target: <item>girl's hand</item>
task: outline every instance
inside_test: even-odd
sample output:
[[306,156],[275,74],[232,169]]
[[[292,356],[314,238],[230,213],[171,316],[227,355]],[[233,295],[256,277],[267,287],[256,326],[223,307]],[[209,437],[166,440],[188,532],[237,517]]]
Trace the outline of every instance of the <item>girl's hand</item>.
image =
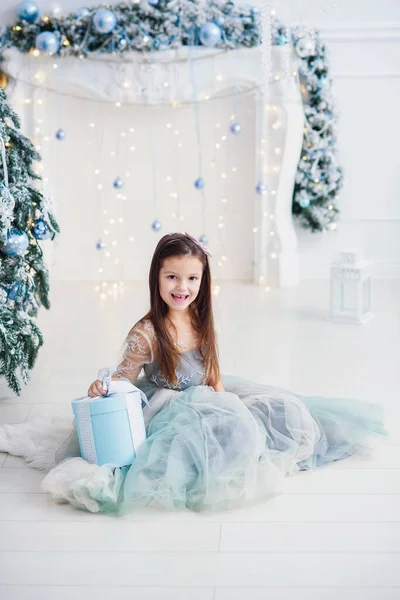
[[107,390],[104,389],[101,381],[97,379],[97,380],[93,382],[90,386],[88,390],[87,395],[92,398],[100,396],[104,396],[107,395]]

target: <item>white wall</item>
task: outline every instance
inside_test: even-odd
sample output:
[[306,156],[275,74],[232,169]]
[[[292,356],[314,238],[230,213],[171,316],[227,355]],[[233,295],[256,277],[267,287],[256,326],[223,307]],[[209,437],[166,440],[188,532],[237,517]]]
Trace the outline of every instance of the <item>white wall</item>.
[[[375,261],[375,275],[385,277],[400,276],[400,209],[398,197],[398,181],[400,122],[398,107],[400,96],[400,4],[397,0],[366,1],[340,0],[336,9],[332,7],[333,2],[288,0],[275,3],[278,15],[288,24],[302,23],[320,28],[322,37],[327,42],[340,117],[339,146],[339,159],[345,171],[345,185],[341,198],[342,217],[337,232],[324,235],[299,231],[302,278],[327,277],[329,260],[344,247],[362,247],[367,256]],[[97,268],[98,254],[93,250],[91,262],[81,261],[81,242],[92,246],[97,231],[93,225],[96,206],[85,204],[86,191],[93,183],[92,173],[96,155],[89,152],[90,132],[82,131],[82,143],[72,151],[67,146],[58,148],[57,162],[62,183],[62,202],[58,211],[64,234],[61,238],[53,262],[53,276],[62,279],[93,279]],[[230,259],[220,276],[251,279],[252,240],[247,234],[252,224],[252,209],[243,191],[255,176],[250,159],[254,144],[254,132],[252,125],[251,104],[246,101],[243,106],[243,120],[247,133],[237,149],[242,175],[229,191],[234,199],[224,250]],[[156,238],[150,229],[145,235],[141,226],[138,238],[143,234],[143,244],[135,252],[135,267],[127,266],[121,276],[136,278],[142,276]],[[132,185],[132,200],[146,215],[146,220],[151,222],[154,211],[146,198],[145,189]],[[187,211],[193,233],[201,233],[199,207],[189,203]],[[217,223],[220,198],[208,198],[206,219],[211,223]],[[16,1],[3,0],[0,10],[0,20],[11,22]],[[209,126],[217,120],[215,116],[231,110],[231,104],[219,103],[205,118]],[[74,113],[63,105],[63,125],[71,133],[74,129]],[[70,0],[61,4],[72,10],[83,5],[80,1]],[[134,162],[142,177],[148,167],[139,161]],[[184,165],[185,186],[189,186],[192,177]],[[88,160],[87,178],[80,172]],[[192,133],[184,131],[189,145]],[[166,224],[169,230],[174,228],[174,220]],[[142,115],[135,113],[136,120],[142,123]],[[161,114],[156,117],[163,123],[166,115]],[[70,164],[78,158],[79,168]],[[131,217],[134,228],[135,208]],[[44,8],[48,2],[37,2]],[[226,193],[221,189],[218,195]]]

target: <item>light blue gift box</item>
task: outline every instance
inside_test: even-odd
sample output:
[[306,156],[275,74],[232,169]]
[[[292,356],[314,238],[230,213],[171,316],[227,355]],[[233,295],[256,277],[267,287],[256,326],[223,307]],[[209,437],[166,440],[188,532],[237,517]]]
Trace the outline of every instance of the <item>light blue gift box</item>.
[[120,467],[132,464],[139,448],[146,438],[146,434],[143,416],[142,405],[143,392],[129,384],[132,389],[129,393],[112,393],[106,396],[93,398],[88,397],[80,398],[72,401],[72,408],[74,413],[82,458],[89,462],[100,465],[111,464]]

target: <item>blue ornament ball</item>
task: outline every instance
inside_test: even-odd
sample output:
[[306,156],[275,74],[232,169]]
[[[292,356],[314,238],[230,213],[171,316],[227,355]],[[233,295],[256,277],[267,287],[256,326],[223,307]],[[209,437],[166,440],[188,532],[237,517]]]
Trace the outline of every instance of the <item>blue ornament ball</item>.
[[265,195],[266,193],[266,187],[263,183],[259,182],[256,186],[256,190],[257,194],[261,195]]
[[64,130],[61,128],[59,129],[58,129],[55,135],[56,139],[61,141],[65,139],[66,134]]
[[155,220],[152,224],[151,226],[153,230],[153,231],[158,232],[161,230],[162,226],[161,222],[157,220]]
[[28,21],[26,22],[32,23],[36,21],[39,16],[40,12],[38,5],[32,0],[24,0],[18,5],[17,10],[17,17],[21,20]]
[[114,30],[117,23],[117,19],[114,12],[110,10],[106,9],[100,9],[95,12],[93,19],[93,27],[97,33],[107,34]]
[[161,0],[148,0],[148,3],[149,5],[154,7],[158,5],[160,1]]
[[90,14],[90,10],[88,8],[84,7],[80,9],[75,13],[75,18],[78,19],[84,18]]
[[99,239],[96,244],[96,249],[98,250],[102,250],[104,249],[106,245],[103,241]]
[[310,200],[308,198],[304,197],[299,201],[299,205],[303,208],[308,208],[310,205]]
[[198,190],[202,190],[205,186],[205,183],[202,177],[200,177],[196,179],[194,183],[194,187]]
[[113,185],[113,187],[116,189],[121,189],[124,185],[124,184],[123,180],[119,177],[118,177],[114,180]]
[[200,236],[199,239],[200,244],[201,244],[205,246],[208,244],[208,240],[206,236],[204,234]]
[[276,39],[276,44],[279,45],[285,45],[288,43],[288,39],[286,35],[283,33],[279,33]]
[[217,25],[222,26],[225,24],[225,18],[221,15],[222,16],[218,16],[215,21]]
[[231,124],[230,129],[231,133],[235,135],[238,135],[241,131],[241,127],[239,123],[235,122]]
[[59,41],[57,36],[52,32],[48,31],[44,31],[37,36],[35,44],[36,48],[42,53],[47,55],[51,55],[56,54],[59,48]]
[[5,244],[1,247],[1,251],[8,256],[12,256],[13,257],[22,255],[27,249],[29,244],[28,236],[25,232],[15,229],[13,229],[8,232],[7,236],[7,240]]
[[9,288],[8,295],[8,299],[15,301],[17,297],[20,292],[24,292],[26,288],[25,284],[24,286],[20,281],[18,282],[17,282]]
[[39,240],[43,240],[47,239],[51,237],[51,231],[50,231],[46,222],[43,218],[40,218],[35,221],[34,227],[32,229],[32,233],[35,238]]
[[215,23],[211,22],[207,22],[201,26],[199,35],[200,39],[202,45],[209,47],[213,47],[217,45],[221,40],[222,36],[220,27]]

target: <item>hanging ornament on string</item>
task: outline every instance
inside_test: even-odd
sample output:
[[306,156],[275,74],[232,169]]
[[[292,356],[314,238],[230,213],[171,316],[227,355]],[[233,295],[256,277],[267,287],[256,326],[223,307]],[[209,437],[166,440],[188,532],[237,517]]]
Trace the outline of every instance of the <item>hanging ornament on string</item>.
[[200,27],[199,37],[201,44],[208,47],[213,47],[220,43],[222,36],[221,29],[216,23],[212,22],[208,22],[204,24]]
[[88,8],[84,7],[80,9],[75,13],[75,19],[81,19],[87,17],[89,14],[90,16],[90,11]]
[[256,186],[256,190],[257,194],[262,195],[266,195],[267,191],[266,187],[263,183],[259,182]]
[[7,237],[6,243],[1,246],[0,249],[5,255],[13,257],[20,256],[27,250],[29,243],[28,237],[26,233],[17,229],[13,229],[8,232]]
[[92,23],[94,30],[98,33],[105,34],[109,33],[115,29],[117,22],[116,14],[112,11],[107,9],[99,9],[94,14]]
[[96,244],[96,249],[99,250],[103,250],[106,246],[106,244],[100,239],[99,239]]
[[59,48],[59,41],[57,36],[53,32],[45,31],[41,33],[36,37],[35,45],[37,50],[38,50],[43,54],[48,55],[52,55],[56,54]]
[[208,242],[208,240],[207,238],[204,234],[200,236],[199,239],[200,244],[204,246],[207,246]]
[[56,139],[60,141],[64,140],[66,135],[65,131],[61,128],[59,129],[58,129],[55,135]]
[[35,220],[34,225],[31,230],[34,237],[39,240],[45,240],[50,238],[52,234],[50,229],[46,221],[45,221],[42,217]]
[[114,180],[113,185],[113,187],[116,189],[121,189],[124,185],[124,184],[123,180],[119,177],[118,177]]
[[32,23],[36,21],[40,14],[40,10],[37,4],[32,0],[25,0],[19,4],[17,8],[17,17],[21,20],[25,21],[29,23]]
[[237,135],[241,132],[241,127],[239,123],[235,122],[233,122],[230,127],[230,130],[232,134]]
[[152,224],[151,226],[154,232],[159,232],[161,230],[162,226],[162,225],[160,221],[156,219]]
[[194,187],[198,190],[200,190],[204,189],[205,185],[204,179],[201,177],[200,177],[196,179],[194,183]]

